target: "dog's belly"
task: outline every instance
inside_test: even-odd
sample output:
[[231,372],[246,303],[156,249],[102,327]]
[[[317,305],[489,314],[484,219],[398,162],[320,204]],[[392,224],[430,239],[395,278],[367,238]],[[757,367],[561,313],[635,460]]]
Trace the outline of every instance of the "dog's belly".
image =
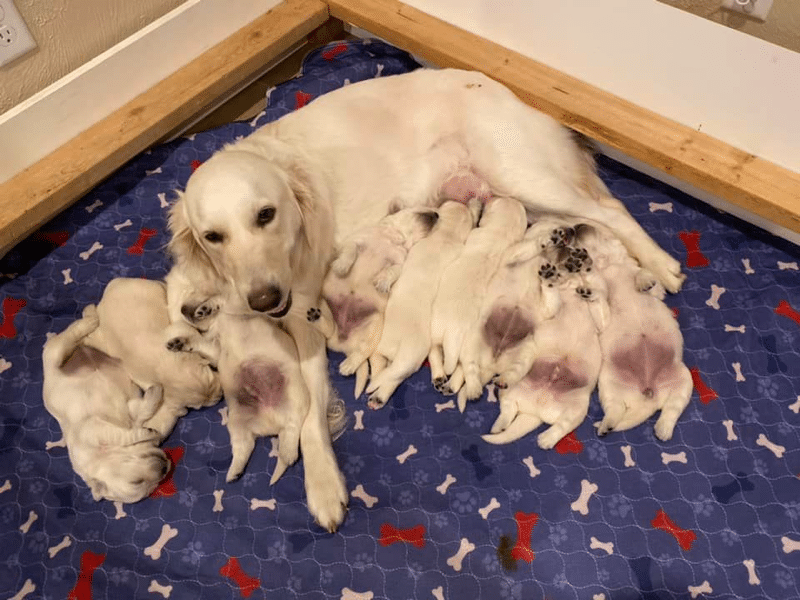
[[[534,412],[544,421],[548,423],[555,423],[572,400],[577,398],[574,392],[586,388],[590,382],[580,365],[564,357],[559,359],[550,357],[536,360],[523,380],[523,384],[527,387],[528,391],[527,395],[532,403],[527,412]],[[588,392],[585,399],[588,401]]]
[[652,337],[645,334],[640,334],[633,340],[623,345],[611,353],[610,361],[616,377],[622,384],[638,390],[646,398],[652,398],[656,393],[660,385],[674,377],[675,349],[671,346],[660,343]]
[[532,322],[522,311],[519,307],[500,306],[493,309],[483,328],[483,334],[485,342],[492,351],[495,358],[507,350],[519,344],[535,330]]
[[287,380],[277,363],[261,359],[255,359],[242,364],[233,378],[234,384],[231,395],[241,405],[255,410],[266,409],[278,407],[284,398]]
[[378,308],[364,299],[354,295],[347,296],[325,297],[338,328],[338,338],[340,342],[347,340],[351,332],[361,324],[370,316],[378,311]]

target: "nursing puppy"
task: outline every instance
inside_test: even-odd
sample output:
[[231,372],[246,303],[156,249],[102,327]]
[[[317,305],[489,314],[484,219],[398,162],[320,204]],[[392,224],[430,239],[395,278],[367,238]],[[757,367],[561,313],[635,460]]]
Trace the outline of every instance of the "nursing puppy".
[[478,227],[472,230],[467,238],[462,252],[443,272],[431,312],[431,349],[429,359],[434,384],[442,388],[444,375],[450,375],[455,371],[465,336],[477,321],[489,281],[496,270],[504,251],[511,245],[521,240],[526,230],[527,224],[525,210],[521,203],[512,198],[496,197],[488,201],[483,210]]
[[[458,407],[463,412],[467,400],[473,400],[481,395],[484,385],[494,378],[503,387],[516,383],[529,369],[536,351],[534,336],[539,324],[555,315],[562,306],[559,291],[540,277],[540,273],[547,272],[548,264],[539,251],[539,246],[527,243],[537,236],[537,224],[528,229],[522,242],[512,245],[503,254],[498,268],[488,283],[479,316],[475,324],[468,332],[460,352],[459,361],[464,382],[458,393]],[[447,387],[452,389],[458,385],[448,382]]]
[[[207,333],[173,338],[167,344],[174,351],[188,352],[205,357],[217,366],[228,409],[227,426],[231,440],[232,460],[225,479],[230,483],[242,474],[254,448],[256,437],[278,435],[278,461],[270,482],[274,483],[298,458],[301,426],[309,411],[309,395],[301,374],[297,350],[292,339],[278,324],[251,313],[232,313],[224,300]],[[307,456],[307,461],[314,460],[314,456]]]
[[119,360],[131,379],[143,390],[157,384],[163,388],[163,403],[152,417],[144,425],[157,431],[163,440],[169,435],[178,419],[191,408],[197,409],[215,404],[221,399],[222,391],[220,380],[207,361],[198,356],[169,352],[165,347],[166,335],[171,323],[168,313],[166,285],[162,282],[135,278],[118,278],[109,282],[97,307],[100,325],[84,342]]
[[583,276],[579,274],[563,278],[557,286],[561,299],[559,310],[552,319],[539,322],[532,337],[533,343],[531,355],[520,360],[520,364],[530,364],[529,370],[517,383],[499,392],[500,414],[491,429],[491,433],[482,437],[485,441],[496,444],[507,443],[520,438],[545,423],[551,425],[536,438],[541,449],[549,449],[581,423],[587,414],[591,395],[596,386],[602,360],[598,329],[589,304],[605,302],[602,279],[595,275]]
[[598,383],[599,399],[605,415],[597,425],[599,436],[612,431],[623,431],[639,425],[660,409],[661,413],[655,424],[655,434],[662,442],[671,439],[677,421],[690,401],[693,388],[691,373],[683,362],[683,338],[677,321],[670,310],[662,301],[664,291],[649,272],[640,268],[616,238],[605,229],[596,228],[596,234],[585,241],[590,254],[597,256],[596,264],[607,285],[609,313],[600,338],[603,360]]
[[162,402],[161,386],[152,386],[143,393],[130,378],[119,360],[85,344],[86,337],[96,330],[100,323],[95,305],[89,305],[84,309],[82,318],[74,322],[62,332],[48,339],[43,348],[43,392],[44,406],[57,420],[62,430],[73,469],[88,485],[95,500],[105,499],[127,503],[137,502],[151,493],[168,471],[170,463],[163,451],[157,447],[162,435],[143,424],[156,413]]
[[342,375],[356,374],[355,397],[361,396],[369,373],[367,360],[375,351],[383,329],[383,317],[391,288],[400,275],[409,250],[416,242],[428,235],[438,219],[438,213],[424,206],[400,210],[383,218],[379,223],[356,233],[343,243],[323,284],[323,296],[331,310],[337,329],[328,339],[328,348],[347,354],[338,369]]
[[477,221],[480,208],[479,200],[471,200],[468,205],[452,201],[444,202],[439,209],[439,218],[429,235],[415,244],[409,252],[401,275],[394,285],[386,307],[383,332],[377,348],[370,359],[372,375],[367,391],[370,395],[367,405],[374,409],[381,408],[404,379],[418,370],[429,353],[431,345],[430,330],[431,312],[439,280],[446,267],[462,252],[467,237]]

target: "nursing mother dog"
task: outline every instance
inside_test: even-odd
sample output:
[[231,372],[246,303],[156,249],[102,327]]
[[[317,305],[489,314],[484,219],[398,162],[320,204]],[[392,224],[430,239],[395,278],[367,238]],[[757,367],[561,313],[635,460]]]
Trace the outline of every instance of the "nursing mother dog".
[[323,335],[291,308],[293,303],[312,307],[319,301],[321,286],[337,242],[384,217],[391,208],[439,204],[440,186],[455,172],[468,170],[484,181],[495,195],[518,198],[529,213],[554,212],[604,223],[624,242],[630,253],[670,291],[678,291],[683,280],[679,262],[664,252],[610,194],[597,175],[593,161],[576,142],[573,135],[554,120],[524,104],[507,88],[476,71],[420,69],[414,72],[360,82],[323,95],[302,108],[258,129],[253,134],[220,150],[195,171],[170,212],[171,250],[176,269],[184,271],[188,280],[232,288],[233,310],[260,312],[266,318],[282,319],[297,345],[303,376],[310,391],[312,408],[300,434],[309,508],[321,526],[334,531],[344,518],[347,492],[332,449],[324,412],[331,397]]

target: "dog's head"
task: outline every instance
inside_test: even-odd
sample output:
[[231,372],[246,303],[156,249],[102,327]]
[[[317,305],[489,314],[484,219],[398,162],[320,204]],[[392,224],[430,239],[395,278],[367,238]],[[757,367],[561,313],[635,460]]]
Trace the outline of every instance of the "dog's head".
[[384,218],[383,223],[389,226],[399,233],[406,246],[409,247],[428,235],[439,220],[439,215],[437,211],[428,207],[412,207],[410,208],[401,209]]
[[299,170],[280,166],[255,152],[231,149],[216,154],[197,169],[189,180],[185,193],[181,195],[171,210],[169,224],[173,237],[170,243],[170,249],[177,263],[189,263],[191,267],[230,285],[233,291],[232,311],[257,311],[275,317],[283,317],[291,306],[291,291],[296,277],[302,277],[298,263],[300,254],[308,251],[309,242],[304,222],[311,203],[311,190]]
[[89,487],[93,497],[97,501],[104,499],[126,503],[134,503],[150,495],[169,471],[170,461],[162,450],[154,445],[154,442],[143,441],[124,446],[101,446],[93,450],[91,457],[84,462],[81,474]]

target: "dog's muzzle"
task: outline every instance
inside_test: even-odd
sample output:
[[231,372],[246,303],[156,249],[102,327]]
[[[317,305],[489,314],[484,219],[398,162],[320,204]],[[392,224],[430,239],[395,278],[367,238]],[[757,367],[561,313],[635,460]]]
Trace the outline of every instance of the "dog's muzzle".
[[253,310],[259,312],[268,312],[273,311],[279,308],[283,299],[283,294],[280,288],[274,285],[270,285],[254,291],[249,294],[247,299],[249,307]]

